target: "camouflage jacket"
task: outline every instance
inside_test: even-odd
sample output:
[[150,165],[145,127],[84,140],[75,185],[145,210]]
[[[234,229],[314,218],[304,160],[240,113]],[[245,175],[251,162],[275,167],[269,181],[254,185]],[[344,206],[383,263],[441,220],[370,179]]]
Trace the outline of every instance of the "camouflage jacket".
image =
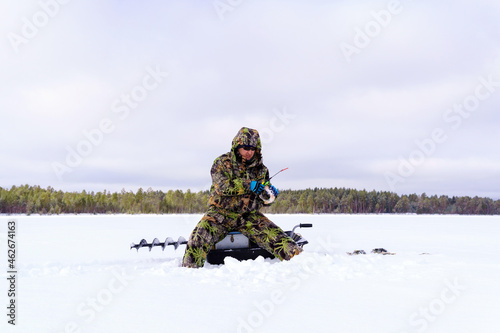
[[[257,211],[262,207],[263,202],[250,188],[250,184],[252,180],[261,181],[268,180],[269,176],[268,168],[263,165],[261,150],[262,149],[259,133],[255,130],[243,127],[233,139],[232,144],[231,151],[218,157],[214,162],[211,171],[212,183],[209,201],[210,208],[215,208],[218,212],[234,215],[239,215],[244,213]],[[254,157],[249,162],[243,162],[241,157],[237,151],[239,145],[250,145],[256,147]]]

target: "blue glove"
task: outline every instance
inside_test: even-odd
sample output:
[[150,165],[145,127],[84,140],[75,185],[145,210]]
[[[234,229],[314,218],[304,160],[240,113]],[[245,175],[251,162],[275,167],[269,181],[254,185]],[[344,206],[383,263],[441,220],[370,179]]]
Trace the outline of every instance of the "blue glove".
[[254,193],[259,194],[263,191],[264,187],[265,186],[261,183],[256,181],[251,181],[250,188]]
[[278,196],[279,192],[273,185],[269,185],[269,187],[275,196],[276,197]]

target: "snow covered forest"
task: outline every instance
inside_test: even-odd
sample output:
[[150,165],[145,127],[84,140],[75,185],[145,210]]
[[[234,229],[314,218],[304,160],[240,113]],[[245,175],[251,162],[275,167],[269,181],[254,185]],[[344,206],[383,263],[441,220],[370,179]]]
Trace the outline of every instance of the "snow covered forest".
[[[111,214],[119,213],[138,214],[202,213],[206,210],[209,194],[209,190],[196,192],[176,190],[156,191],[151,188],[145,191],[141,187],[136,193],[122,189],[121,193],[101,192],[69,192],[57,191],[51,187],[45,189],[38,186],[22,185],[24,186],[13,186],[9,189],[0,188],[0,213],[13,214],[60,214],[64,213]],[[282,190],[278,200],[271,206],[264,209],[265,213],[287,214],[306,213],[310,214],[355,213],[405,213],[428,214],[464,214],[493,215],[500,214],[500,200],[474,196],[454,197],[421,194],[399,195],[395,193],[341,188],[316,188],[303,190]]]

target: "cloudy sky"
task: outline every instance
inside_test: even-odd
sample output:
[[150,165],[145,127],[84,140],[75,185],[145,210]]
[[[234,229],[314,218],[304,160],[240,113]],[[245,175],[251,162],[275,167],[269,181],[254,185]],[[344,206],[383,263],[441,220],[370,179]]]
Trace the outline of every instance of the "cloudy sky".
[[461,1],[356,1],[240,0],[130,1],[6,0],[0,4],[0,115],[0,187],[27,184],[72,191],[91,190],[182,189],[209,189],[212,160],[229,150],[232,138],[243,125],[260,130],[264,145],[264,161],[272,173],[290,167],[272,181],[279,188],[341,187],[395,191],[400,194],[417,193],[500,197],[500,20],[500,6],[497,0]]

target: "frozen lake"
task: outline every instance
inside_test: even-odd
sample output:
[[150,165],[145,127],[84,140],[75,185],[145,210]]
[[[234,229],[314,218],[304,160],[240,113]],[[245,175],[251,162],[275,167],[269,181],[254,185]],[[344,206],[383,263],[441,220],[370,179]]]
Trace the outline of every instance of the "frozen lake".
[[[162,253],[161,248],[132,250],[128,246],[143,239],[188,237],[201,215],[66,215],[62,216],[0,216],[0,239],[4,262],[3,277],[0,286],[3,308],[1,332],[140,332],[156,330],[192,332],[374,332],[388,333],[419,332],[500,332],[500,259],[500,216],[332,215],[266,215],[287,231],[299,223],[314,223],[314,228],[299,231],[309,242],[302,254],[288,262],[260,258],[254,261],[238,262],[232,259],[220,266],[207,264],[202,270],[179,268],[185,246],[175,251],[171,245]],[[8,221],[16,220],[16,257],[17,281],[15,297],[8,297],[9,284],[7,240]],[[16,326],[8,325],[9,300],[14,298],[16,306]],[[371,249],[382,247],[397,254],[392,256],[370,254]],[[345,253],[364,249],[368,255],[349,256]]]

